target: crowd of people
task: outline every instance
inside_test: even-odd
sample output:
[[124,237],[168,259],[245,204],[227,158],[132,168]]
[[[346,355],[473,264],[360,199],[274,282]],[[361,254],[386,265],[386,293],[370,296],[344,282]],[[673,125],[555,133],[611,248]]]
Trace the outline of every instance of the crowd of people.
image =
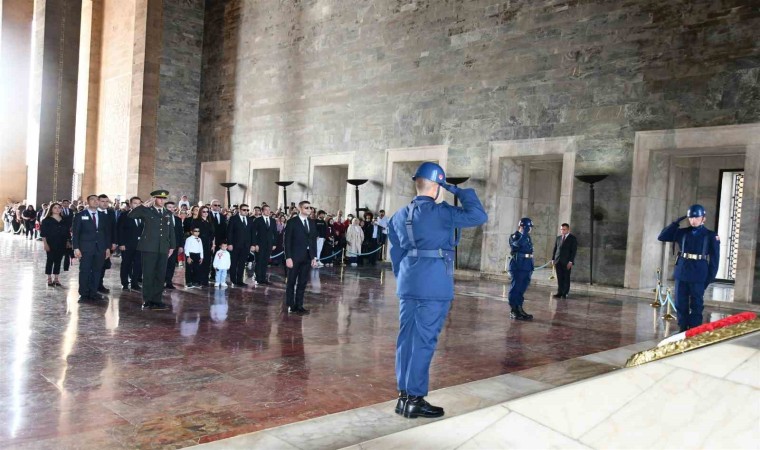
[[[175,267],[185,267],[185,287],[192,288],[235,286],[245,285],[243,271],[247,269],[254,284],[267,283],[267,267],[284,265],[283,244],[287,220],[299,214],[294,202],[287,208],[280,207],[274,210],[265,202],[252,208],[244,204],[224,207],[219,200],[194,204],[184,195],[176,202],[167,202],[166,206],[173,214],[177,223],[178,250],[174,258],[170,258],[165,288],[175,288],[172,281]],[[387,240],[388,218],[381,209],[376,215],[366,210],[361,218],[352,214],[344,215],[343,211],[329,212],[313,207],[309,216],[316,223],[318,267],[374,265],[383,258],[383,250]],[[63,201],[44,203],[38,207],[16,203],[7,205],[3,215],[5,232],[14,234],[30,240],[42,241],[47,255],[46,265],[47,285],[60,286],[60,272],[69,270],[74,254],[71,239],[72,218],[89,207],[85,200]],[[142,231],[140,220],[128,220],[128,213],[142,203],[137,196],[121,202],[118,196],[112,200],[106,195],[99,195],[97,209],[106,213],[113,223],[112,240],[115,244],[111,252],[112,256],[122,258],[120,278],[123,290],[139,290],[142,277],[137,241]],[[261,235],[262,225],[271,226],[273,237],[272,248],[264,253],[258,247],[257,236]],[[244,218],[251,223],[250,237],[240,236],[247,233],[230,226],[234,218]],[[110,291],[102,283],[105,272],[111,267],[110,258],[105,263],[98,289],[102,294]],[[248,243],[253,250],[247,252]],[[228,273],[230,282],[225,281]]]

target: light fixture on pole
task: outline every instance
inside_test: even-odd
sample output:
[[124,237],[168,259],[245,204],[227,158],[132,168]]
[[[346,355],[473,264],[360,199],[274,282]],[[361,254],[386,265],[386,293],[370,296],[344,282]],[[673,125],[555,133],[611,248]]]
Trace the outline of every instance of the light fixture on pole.
[[231,198],[230,189],[238,184],[239,183],[231,182],[223,182],[219,184],[226,188],[227,202],[227,207],[230,208],[231,206]]
[[358,219],[360,210],[359,203],[359,186],[365,184],[369,179],[348,179],[347,182],[355,187],[355,194],[356,216]]
[[277,181],[274,183],[283,188],[283,208],[287,215],[289,212],[289,206],[287,202],[287,186],[293,185],[294,181]]
[[590,265],[589,284],[593,286],[593,272],[594,250],[594,236],[595,204],[595,197],[594,184],[608,177],[608,174],[597,174],[593,175],[581,175],[574,177],[582,182],[589,184],[590,190],[590,209],[589,213],[590,219]]
[[[469,180],[469,177],[446,177],[446,182],[452,185],[457,186]],[[458,266],[458,245],[455,249],[455,268],[459,267]],[[455,242],[458,238],[462,230],[455,229],[454,234],[455,232]],[[455,194],[454,199],[454,207],[458,206],[458,198]]]

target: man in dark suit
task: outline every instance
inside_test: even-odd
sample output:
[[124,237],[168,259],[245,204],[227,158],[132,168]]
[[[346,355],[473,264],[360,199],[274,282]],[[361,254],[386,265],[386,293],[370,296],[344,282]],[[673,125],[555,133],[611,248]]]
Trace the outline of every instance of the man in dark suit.
[[166,208],[172,213],[171,223],[174,227],[174,231],[176,240],[175,247],[175,251],[168,257],[166,274],[165,279],[165,289],[176,289],[173,283],[173,278],[178,261],[178,256],[182,253],[185,239],[184,230],[181,218],[177,216],[177,208],[175,202],[170,201],[165,203]]
[[315,221],[308,218],[312,208],[309,201],[301,201],[298,206],[299,214],[289,219],[285,227],[284,246],[286,261],[286,266],[288,270],[286,292],[286,302],[290,312],[300,314],[309,314],[308,310],[304,309],[303,302],[306,285],[309,279],[310,269],[318,267],[317,250],[317,233]]
[[266,205],[262,207],[262,216],[254,220],[253,225],[254,237],[253,244],[255,248],[256,262],[255,270],[256,280],[259,284],[266,285],[270,284],[268,280],[267,273],[269,259],[276,243],[277,231],[276,221],[271,216],[271,208]]
[[[111,245],[110,252],[112,253],[116,250],[117,244],[117,228],[115,211],[110,206],[110,200],[108,196],[104,194],[98,196],[99,203],[98,210],[102,213],[106,214],[106,219],[103,224],[106,230],[107,236]],[[109,289],[105,287],[104,282],[105,271],[111,268],[110,254],[104,263],[101,273],[99,283],[98,292],[105,294],[110,293]]]
[[[142,220],[129,218],[128,214],[121,213],[117,221],[117,239],[121,256],[120,278],[123,290],[129,290],[140,291],[141,287],[139,283],[142,277],[141,255],[137,248],[143,229]],[[134,209],[141,205],[141,198],[134,196],[129,201],[130,209]]]
[[71,209],[70,203],[71,202],[67,199],[61,201],[61,217],[70,221],[72,220],[75,211]]
[[[211,249],[213,253],[220,248],[222,242],[226,242],[227,238],[227,230],[228,222],[226,217],[222,214],[221,207],[221,202],[217,199],[213,199],[211,202],[211,207],[209,220],[211,220],[214,226],[214,237],[215,247]],[[210,276],[210,280],[215,280],[215,269],[211,266]]]
[[[73,219],[76,212],[76,208],[71,208],[71,204],[70,200],[66,199],[61,201],[61,217],[67,222],[69,230],[71,229]],[[71,247],[70,243],[67,243],[67,247],[64,254],[64,262],[63,260],[64,271],[68,271],[70,267],[71,261],[73,257],[73,251]]]
[[111,240],[111,231],[106,223],[108,219],[106,214],[98,211],[98,196],[90,194],[87,198],[88,208],[75,215],[72,222],[72,242],[75,257],[80,259],[79,288],[79,302],[102,301],[106,299],[98,293],[100,278],[105,260],[110,256]]
[[558,286],[558,290],[554,297],[557,298],[567,298],[570,286],[570,275],[576,255],[577,247],[577,241],[575,236],[570,233],[570,225],[564,222],[561,226],[561,233],[556,239],[553,251],[553,261],[556,271]]
[[249,206],[242,203],[239,207],[239,213],[230,219],[227,228],[227,237],[228,249],[231,253],[230,279],[235,287],[248,287],[244,282],[244,275],[246,263],[251,251],[254,251],[253,240],[253,222],[252,218],[248,217],[250,210]]
[[172,213],[164,207],[164,202],[170,193],[165,190],[157,190],[150,193],[152,199],[144,204],[133,209],[127,216],[131,219],[142,219],[143,231],[138,246],[141,256],[144,275],[144,282],[142,287],[143,309],[162,310],[168,309],[167,305],[162,301],[162,297],[167,267],[167,259],[173,255],[176,243],[175,228],[172,224]]

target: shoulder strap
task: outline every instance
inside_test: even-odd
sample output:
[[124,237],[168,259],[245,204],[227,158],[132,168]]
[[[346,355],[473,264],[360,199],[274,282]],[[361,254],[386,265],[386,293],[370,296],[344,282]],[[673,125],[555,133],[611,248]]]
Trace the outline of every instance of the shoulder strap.
[[414,200],[407,206],[407,217],[405,222],[405,226],[407,233],[408,238],[412,249],[416,249],[416,244],[413,229],[413,222],[414,212],[417,206]]

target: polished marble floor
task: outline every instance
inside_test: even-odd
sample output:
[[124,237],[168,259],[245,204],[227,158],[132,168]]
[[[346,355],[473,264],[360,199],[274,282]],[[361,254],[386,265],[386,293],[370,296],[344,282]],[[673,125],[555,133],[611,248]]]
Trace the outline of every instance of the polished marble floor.
[[[80,305],[76,302],[76,266],[62,277],[64,288],[48,288],[44,281],[44,254],[40,243],[0,234],[0,279],[6,280],[0,293],[0,361],[5,369],[0,374],[0,448],[180,448],[379,403],[395,396],[393,361],[397,316],[394,278],[388,268],[322,269],[313,273],[306,300],[311,316],[290,316],[282,312],[284,287],[280,269],[273,269],[273,286],[244,289],[173,291],[165,297],[172,311],[142,312],[139,294],[119,290],[117,258],[105,281],[112,289],[108,306]],[[578,357],[659,338],[669,332],[646,303],[586,295],[555,302],[546,288],[531,287],[525,308],[537,317],[531,324],[508,321],[505,284],[485,281],[458,281],[457,296],[439,342],[439,348],[430,370],[433,390],[520,371],[526,379],[549,385],[561,385]],[[546,373],[537,367],[568,360],[564,369]],[[712,308],[705,313],[715,319],[733,310]],[[595,368],[587,364],[582,367],[593,376]],[[176,284],[181,286],[182,271],[177,273]]]

